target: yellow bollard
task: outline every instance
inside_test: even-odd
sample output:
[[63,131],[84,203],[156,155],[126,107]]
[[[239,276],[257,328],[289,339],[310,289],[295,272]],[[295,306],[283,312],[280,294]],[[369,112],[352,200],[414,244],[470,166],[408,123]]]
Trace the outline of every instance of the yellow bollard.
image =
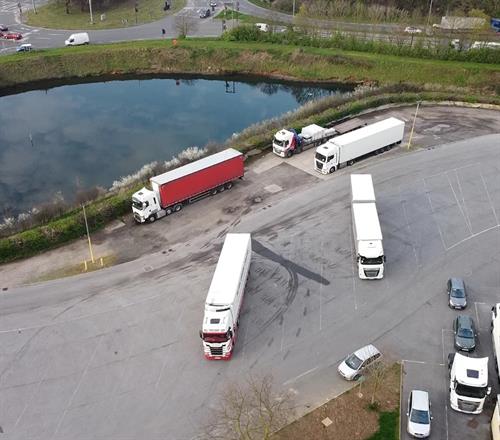
[[84,264],[84,271],[86,272],[88,268],[87,267],[87,262],[85,259]]

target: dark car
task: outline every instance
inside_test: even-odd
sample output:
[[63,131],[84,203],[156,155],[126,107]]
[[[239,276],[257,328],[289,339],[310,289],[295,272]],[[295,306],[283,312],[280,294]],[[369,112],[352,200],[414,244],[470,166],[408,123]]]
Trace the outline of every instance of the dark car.
[[210,17],[210,9],[206,8],[207,9],[201,9],[200,12],[200,18],[206,18]]
[[460,278],[449,278],[447,285],[447,291],[449,298],[449,307],[456,309],[465,309],[467,305],[466,293],[464,281]]
[[0,31],[5,32],[9,31],[8,30],[8,27],[2,24],[0,24]]
[[455,347],[457,350],[470,352],[474,350],[476,345],[476,332],[474,322],[471,316],[463,315],[458,315],[454,321],[453,326],[454,335],[455,341]]
[[23,38],[21,33],[16,32],[10,32],[3,35],[3,38],[7,39],[16,40],[20,40]]

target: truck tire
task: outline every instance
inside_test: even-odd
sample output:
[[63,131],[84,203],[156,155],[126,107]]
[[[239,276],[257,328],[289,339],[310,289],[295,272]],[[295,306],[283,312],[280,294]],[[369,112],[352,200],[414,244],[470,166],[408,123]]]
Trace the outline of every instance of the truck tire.
[[293,151],[292,150],[288,150],[286,153],[286,157],[289,158],[293,155]]
[[351,161],[348,161],[347,165],[350,166],[351,166],[356,162],[353,160],[349,160]]
[[149,223],[153,223],[156,219],[156,216],[153,214],[148,217],[148,221]]
[[165,211],[167,216],[172,214],[173,211],[172,208],[167,208]]
[[213,196],[217,194],[218,192],[217,188],[215,188],[211,190],[211,195]]
[[224,185],[219,186],[217,190],[219,191],[217,192],[222,192],[226,189]]
[[329,169],[329,173],[331,174],[336,171],[336,167],[334,166]]
[[229,182],[225,184],[225,188],[228,190],[230,190],[232,188],[233,184],[232,182]]
[[182,205],[183,204],[179,203],[175,205],[173,209],[175,211],[173,212],[178,212],[182,209]]

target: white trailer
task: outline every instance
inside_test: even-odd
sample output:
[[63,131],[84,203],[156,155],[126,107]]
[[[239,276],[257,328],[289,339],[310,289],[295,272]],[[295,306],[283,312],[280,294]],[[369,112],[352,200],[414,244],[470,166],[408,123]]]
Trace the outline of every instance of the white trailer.
[[460,412],[472,414],[480,414],[483,410],[484,404],[486,397],[490,394],[491,389],[488,385],[488,357],[480,358],[473,358],[457,353],[450,353],[448,357],[448,365],[450,376],[449,388],[450,394],[450,402],[452,409]]
[[384,263],[385,259],[382,240],[382,235],[376,205],[375,203],[352,203],[352,213],[353,231],[358,269],[358,274],[360,279],[382,279],[384,274]]
[[391,117],[340,136],[336,137],[321,145],[317,148],[314,160],[314,166],[316,170],[324,174],[331,173],[345,165],[352,165],[356,160],[365,156],[371,153],[384,151],[401,142],[404,134],[404,122],[398,119]]
[[247,233],[233,233],[227,234],[207,296],[205,304],[205,311],[200,336],[203,341],[204,356],[208,359],[222,359],[227,360],[231,358],[239,326],[239,316],[244,294],[245,287],[251,262],[251,235]]
[[372,178],[371,174],[351,174],[351,203],[375,203],[376,201]]

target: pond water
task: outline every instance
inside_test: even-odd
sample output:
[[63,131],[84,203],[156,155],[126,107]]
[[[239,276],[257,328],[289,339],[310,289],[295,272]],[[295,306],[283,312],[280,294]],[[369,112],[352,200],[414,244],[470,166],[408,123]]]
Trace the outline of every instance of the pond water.
[[166,160],[190,146],[205,146],[209,141],[222,142],[235,133],[254,123],[282,114],[318,97],[348,90],[332,87],[245,80],[235,81],[161,78],[78,84],[0,97],[0,218],[18,214],[61,195],[68,201],[73,201],[77,190],[98,186],[109,188],[115,180],[139,170],[146,163]]

